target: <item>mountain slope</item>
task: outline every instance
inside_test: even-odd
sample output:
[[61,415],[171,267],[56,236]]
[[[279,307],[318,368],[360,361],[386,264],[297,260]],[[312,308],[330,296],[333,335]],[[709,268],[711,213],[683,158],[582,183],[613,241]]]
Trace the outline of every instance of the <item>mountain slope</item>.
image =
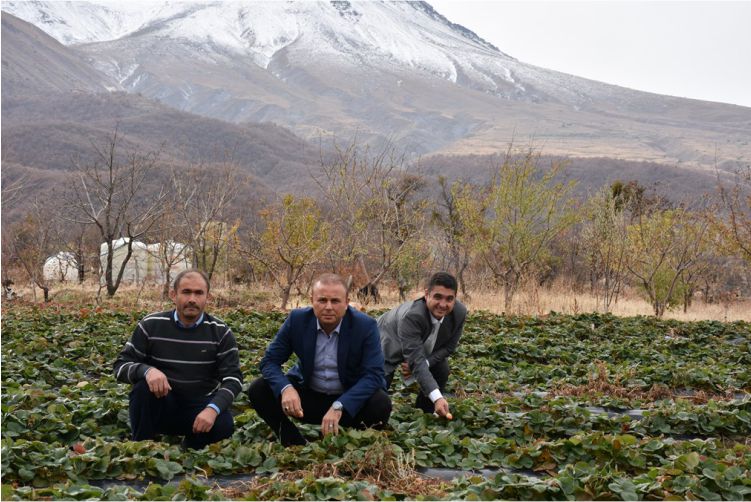
[[[34,26],[13,16],[2,12],[2,65],[3,99],[20,95],[39,94],[64,91],[104,92],[120,88],[113,81],[90,66],[82,55],[45,35]],[[35,64],[27,64],[32,59]]]
[[451,23],[424,2],[173,2],[146,3],[40,2],[6,2],[2,8],[32,21],[50,34],[87,54],[95,66],[129,92],[136,92],[181,110],[233,122],[271,122],[286,126],[308,139],[331,133],[348,139],[354,135],[365,141],[392,139],[410,153],[492,153],[505,149],[510,141],[534,142],[548,153],[613,157],[712,167],[718,161],[751,157],[751,108],[655,95],[604,84],[528,65],[508,56],[467,29]]
[[157,176],[165,180],[170,167],[181,169],[197,165],[209,171],[230,163],[237,166],[244,180],[243,199],[237,203],[244,208],[272,195],[280,184],[292,190],[305,186],[309,171],[319,165],[318,149],[287,130],[270,124],[234,124],[180,111],[141,96],[108,90],[100,85],[108,79],[82,62],[73,50],[63,46],[37,28],[3,12],[2,53],[2,184],[23,178],[29,194],[14,207],[3,207],[4,222],[20,216],[33,198],[50,190],[61,191],[65,179],[77,162],[85,163],[94,160],[95,148],[105,148],[114,131],[118,131],[120,151],[158,152],[162,169]]

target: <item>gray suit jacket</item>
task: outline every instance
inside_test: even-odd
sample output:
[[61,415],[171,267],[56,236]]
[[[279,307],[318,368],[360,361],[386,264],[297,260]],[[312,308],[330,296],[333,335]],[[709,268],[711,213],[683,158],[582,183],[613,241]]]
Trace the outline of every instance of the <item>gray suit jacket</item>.
[[377,321],[381,339],[381,344],[385,358],[384,370],[387,375],[393,372],[403,361],[407,361],[412,372],[422,391],[426,395],[439,387],[437,383],[430,372],[428,364],[432,366],[445,359],[455,351],[462,333],[467,311],[466,307],[457,300],[451,313],[444,318],[438,333],[436,342],[431,354],[426,354],[423,344],[432,331],[431,318],[424,297],[413,301],[406,302],[380,316]]

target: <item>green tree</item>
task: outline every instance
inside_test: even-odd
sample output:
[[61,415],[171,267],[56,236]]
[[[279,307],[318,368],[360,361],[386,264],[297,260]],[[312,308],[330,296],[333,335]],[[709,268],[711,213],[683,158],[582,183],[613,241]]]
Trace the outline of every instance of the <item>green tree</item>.
[[617,301],[623,285],[626,272],[627,247],[626,218],[618,197],[614,189],[603,188],[590,199],[585,209],[584,224],[581,235],[585,258],[589,270],[591,288],[598,302],[605,311],[609,311],[611,304]]
[[711,250],[707,220],[683,208],[657,211],[642,214],[627,228],[629,260],[627,266],[630,273],[638,280],[642,290],[651,304],[655,315],[661,318],[667,309],[683,303],[687,294],[688,280],[692,271],[703,265]]
[[286,308],[292,288],[295,287],[306,269],[323,258],[328,248],[329,232],[330,225],[322,220],[320,209],[315,201],[309,198],[296,199],[293,195],[286,195],[280,202],[260,211],[261,229],[250,234],[251,242],[247,250],[254,265],[269,274],[280,291],[282,309]]
[[539,168],[540,154],[531,149],[518,155],[507,154],[493,179],[481,204],[467,202],[462,207],[462,219],[467,229],[475,236],[477,249],[498,285],[504,288],[504,310],[509,311],[514,296],[523,280],[530,278],[548,260],[549,246],[553,239],[574,224],[577,220],[570,195],[574,182],[563,183],[554,181],[564,166],[558,162],[553,162],[549,170],[544,171]]

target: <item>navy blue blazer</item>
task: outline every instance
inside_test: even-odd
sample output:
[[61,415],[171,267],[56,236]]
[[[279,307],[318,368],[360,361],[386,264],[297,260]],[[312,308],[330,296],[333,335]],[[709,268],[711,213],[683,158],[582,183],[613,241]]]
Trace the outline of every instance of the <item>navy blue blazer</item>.
[[[339,335],[337,354],[339,376],[344,392],[338,399],[351,417],[355,416],[374,393],[379,389],[385,389],[384,360],[378,328],[374,319],[348,306],[342,322]],[[312,377],[315,354],[315,347],[317,336],[317,321],[312,307],[292,310],[266,351],[260,365],[262,374],[276,396],[280,397],[283,388],[294,381],[306,388]],[[293,353],[297,355],[298,363],[285,376],[281,367]]]

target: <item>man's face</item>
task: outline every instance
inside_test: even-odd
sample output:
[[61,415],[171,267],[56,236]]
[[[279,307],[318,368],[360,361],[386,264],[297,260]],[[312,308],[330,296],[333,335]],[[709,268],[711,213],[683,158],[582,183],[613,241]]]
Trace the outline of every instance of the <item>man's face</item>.
[[328,284],[324,284],[317,282],[313,287],[311,300],[314,312],[321,326],[325,331],[329,332],[334,329],[345,315],[348,304],[348,299],[346,290],[344,286],[338,283]]
[[174,289],[170,291],[170,297],[174,301],[176,310],[179,318],[181,322],[191,324],[198,320],[206,305],[208,298],[207,284],[199,274],[191,273],[181,278],[176,290]]
[[439,320],[453,311],[456,299],[456,292],[443,286],[437,285],[430,290],[426,290],[425,295],[426,304],[429,311],[433,317]]

